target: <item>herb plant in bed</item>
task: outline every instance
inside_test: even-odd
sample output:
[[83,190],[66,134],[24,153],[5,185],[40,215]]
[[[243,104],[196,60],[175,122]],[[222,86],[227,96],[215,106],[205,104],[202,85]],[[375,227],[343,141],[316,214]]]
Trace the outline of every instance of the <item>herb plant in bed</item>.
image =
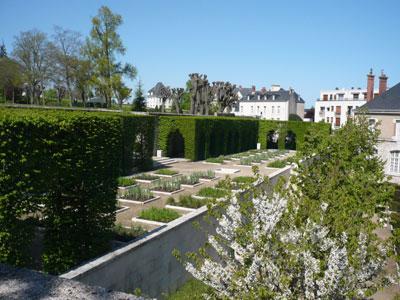
[[137,218],[153,221],[167,223],[180,217],[179,213],[173,210],[167,208],[163,208],[151,207],[140,212],[139,217]]
[[223,164],[224,162],[224,156],[219,156],[217,157],[211,157],[206,159],[206,162],[211,163],[219,164]]
[[209,170],[205,172],[196,172],[192,174],[196,174],[199,178],[204,180],[209,181],[213,180],[217,178],[215,172],[216,171],[210,170]]
[[157,176],[152,175],[148,174],[139,174],[134,177],[135,180],[139,182],[139,181],[150,182],[154,181],[159,180],[159,177]]
[[153,173],[159,176],[175,176],[179,174],[179,172],[175,170],[169,169],[160,169]]
[[113,238],[118,241],[124,242],[128,242],[133,240],[138,237],[146,233],[146,232],[141,226],[133,225],[132,227],[128,228],[124,227],[120,224],[118,224],[113,227],[112,234],[113,232]]
[[137,186],[126,190],[120,195],[120,199],[127,200],[129,200],[141,202],[145,202],[149,200],[154,199],[154,197],[150,190],[143,188],[139,186]]
[[155,192],[168,193],[173,193],[181,190],[181,184],[180,180],[161,180],[153,185],[151,188],[151,190]]
[[226,190],[213,188],[211,187],[205,187],[201,189],[200,189],[196,196],[207,198],[222,198],[228,195],[230,193]]
[[193,174],[186,176],[181,177],[180,180],[181,185],[185,187],[193,187],[197,185],[201,184],[200,181],[200,177],[197,173],[193,173]]
[[134,178],[130,177],[119,177],[118,180],[118,186],[124,188],[131,186],[134,186],[136,184],[136,180]]
[[170,197],[166,200],[168,205],[177,206],[196,209],[201,207],[207,204],[207,199],[196,199],[189,195],[185,195],[181,196],[177,199]]

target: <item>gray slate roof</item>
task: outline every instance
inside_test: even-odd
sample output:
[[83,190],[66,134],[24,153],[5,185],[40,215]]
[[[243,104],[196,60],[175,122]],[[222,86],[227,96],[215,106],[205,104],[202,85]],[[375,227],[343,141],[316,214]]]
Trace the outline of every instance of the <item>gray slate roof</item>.
[[372,101],[368,102],[359,109],[366,109],[370,112],[378,111],[400,111],[400,83],[397,84],[389,89],[381,95],[377,97],[375,97]]
[[148,93],[153,93],[153,96],[157,97],[161,97],[162,94],[161,93],[162,89],[165,88],[164,84],[162,82],[158,82],[155,86],[148,91]]
[[[265,92],[257,91],[254,93],[252,93],[251,89],[241,89],[246,91],[248,93],[246,94],[242,92],[243,95],[245,95],[240,101],[241,102],[285,102],[289,101],[290,97],[290,92],[289,90],[285,90],[281,88],[279,91],[267,91]],[[300,96],[300,95],[295,92],[293,92],[293,96],[296,100],[297,103],[305,103],[305,102]],[[275,96],[275,100],[273,100],[273,96]],[[247,90],[250,90],[249,93]],[[260,95],[260,100],[259,98]]]

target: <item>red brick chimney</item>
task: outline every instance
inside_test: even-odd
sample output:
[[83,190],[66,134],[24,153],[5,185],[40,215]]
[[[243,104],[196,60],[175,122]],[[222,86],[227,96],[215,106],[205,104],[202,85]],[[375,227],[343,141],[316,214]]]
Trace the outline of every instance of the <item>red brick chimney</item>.
[[371,67],[369,74],[367,76],[367,102],[371,101],[373,99],[374,95],[374,77],[372,68]]
[[381,72],[381,76],[379,78],[379,95],[380,95],[386,91],[387,89],[387,81],[388,77],[385,75],[383,69]]

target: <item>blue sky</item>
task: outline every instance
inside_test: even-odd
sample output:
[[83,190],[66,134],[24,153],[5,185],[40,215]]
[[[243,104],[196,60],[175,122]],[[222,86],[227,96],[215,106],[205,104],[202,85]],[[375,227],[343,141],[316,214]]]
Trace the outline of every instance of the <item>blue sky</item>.
[[[108,5],[114,12],[122,15],[124,22],[119,31],[127,50],[124,60],[134,64],[138,68],[139,76],[147,90],[159,81],[171,86],[183,86],[191,72],[206,73],[210,81],[225,80],[244,86],[268,87],[272,84],[280,84],[285,88],[292,87],[302,95],[308,108],[318,98],[320,90],[338,87],[366,87],[366,73],[372,67],[377,74],[383,68],[389,77],[389,87],[400,81],[400,0],[330,0],[230,1],[126,0],[103,1],[83,0],[0,0],[0,38],[11,52],[14,37],[20,32],[35,28],[51,34],[54,25],[78,31],[85,37],[89,34],[92,19],[101,5]],[[135,86],[137,82],[129,82],[129,86]]]

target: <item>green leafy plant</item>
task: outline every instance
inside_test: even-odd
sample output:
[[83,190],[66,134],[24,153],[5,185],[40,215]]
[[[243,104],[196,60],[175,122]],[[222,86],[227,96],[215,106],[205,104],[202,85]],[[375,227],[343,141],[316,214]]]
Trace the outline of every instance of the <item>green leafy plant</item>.
[[157,176],[152,175],[148,174],[139,174],[134,177],[134,179],[145,180],[151,181],[158,180],[159,180],[159,177]]
[[155,174],[164,175],[170,175],[170,176],[179,174],[179,172],[175,170],[169,169],[160,169],[156,171]]
[[119,177],[118,180],[118,186],[123,187],[131,186],[136,184],[136,182],[134,178],[130,177]]
[[216,177],[215,172],[216,171],[211,170],[209,170],[205,172],[198,172],[192,173],[195,175],[199,177],[199,178],[208,179],[214,179]]
[[120,224],[118,222],[113,228],[113,238],[116,240],[124,242],[128,242],[133,240],[138,237],[146,233],[146,229],[145,231],[142,226],[133,225],[129,228],[124,227]]
[[211,157],[206,159],[206,162],[214,163],[218,163],[223,164],[224,162],[224,158],[225,160],[224,156],[220,155],[222,156],[215,157]]
[[240,161],[240,165],[251,165],[251,164],[253,161],[254,160],[250,157],[244,157],[246,158],[241,158]]
[[173,192],[181,189],[181,183],[179,179],[175,179],[171,180],[163,180],[159,181],[152,186],[151,189],[151,190],[156,191],[169,192]]
[[187,176],[182,176],[180,179],[180,183],[183,184],[190,185],[194,185],[200,182],[200,178],[199,174],[195,173],[192,174]]
[[123,199],[138,201],[145,201],[153,198],[154,197],[150,190],[143,188],[139,186],[135,186],[126,190],[121,193],[120,198]]
[[176,219],[180,217],[180,214],[175,211],[170,209],[164,208],[151,207],[151,208],[146,209],[141,211],[139,215],[139,218],[149,220],[166,223]]
[[288,158],[286,159],[276,160],[267,164],[268,167],[275,168],[282,168],[288,165],[294,161],[293,158]]
[[228,191],[222,189],[218,189],[210,187],[204,187],[198,191],[197,196],[211,198],[220,198],[224,197],[228,195]]
[[180,196],[179,199],[176,199],[172,197],[169,197],[167,200],[167,204],[178,206],[186,207],[191,208],[198,208],[203,206],[207,204],[208,201],[205,199],[198,199],[194,198],[189,195],[182,195],[184,196]]

